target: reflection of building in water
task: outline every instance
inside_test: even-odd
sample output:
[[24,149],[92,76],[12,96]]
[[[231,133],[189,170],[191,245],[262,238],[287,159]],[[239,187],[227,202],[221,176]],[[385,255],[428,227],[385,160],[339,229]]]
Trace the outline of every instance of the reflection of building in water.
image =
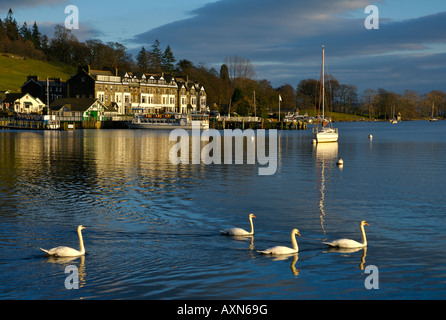
[[169,152],[171,145],[168,134],[164,133],[146,131],[141,133],[123,130],[111,132],[105,131],[94,131],[92,136],[84,136],[84,143],[86,148],[93,150],[99,183],[106,183],[109,179],[117,174],[109,170],[119,168],[119,180],[127,174],[133,175],[135,169],[139,171],[142,176],[149,175],[154,171],[168,171],[169,161]]
[[321,225],[324,235],[326,232],[324,227],[325,205],[325,170],[328,168],[332,168],[338,156],[338,143],[320,144],[314,145],[316,152],[316,158],[318,173],[320,181],[320,198],[319,205]]

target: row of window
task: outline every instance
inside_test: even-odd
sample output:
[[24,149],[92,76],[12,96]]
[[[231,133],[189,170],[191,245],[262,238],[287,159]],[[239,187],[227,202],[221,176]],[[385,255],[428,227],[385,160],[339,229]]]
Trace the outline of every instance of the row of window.
[[114,92],[126,92],[135,93],[162,94],[176,94],[177,90],[176,89],[164,88],[146,88],[142,87],[140,88],[128,87],[124,86],[124,87],[110,85],[110,86],[107,85],[103,86],[104,85],[98,85],[97,87],[97,91]]
[[[109,95],[102,93],[98,93],[98,100],[99,100],[104,103],[113,102],[120,103],[122,102],[120,94],[116,96],[116,102],[115,100],[115,96],[111,95],[110,97]],[[147,96],[143,95],[145,96],[141,96],[141,103],[144,104],[155,104],[155,100],[154,96]],[[139,103],[139,101],[138,96],[125,95],[124,98],[124,102],[127,103]],[[162,104],[167,105],[167,104],[174,105],[176,101],[175,97],[171,96],[169,97],[162,97],[161,102],[162,100]],[[193,98],[193,100],[192,104],[196,104],[196,98]],[[181,101],[185,101],[185,97],[184,100]],[[206,100],[201,100],[204,101]]]

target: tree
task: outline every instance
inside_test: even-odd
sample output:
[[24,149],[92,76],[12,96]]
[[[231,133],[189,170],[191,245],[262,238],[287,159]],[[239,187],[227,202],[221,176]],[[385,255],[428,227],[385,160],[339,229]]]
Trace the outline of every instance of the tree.
[[434,116],[445,116],[446,104],[446,93],[442,91],[437,90],[433,90],[425,95],[424,100],[424,113],[428,115],[430,118],[432,115],[432,109],[434,109]]
[[248,58],[238,57],[237,55],[232,57],[227,57],[225,63],[228,68],[228,72],[231,82],[234,87],[239,87],[245,89],[246,80],[250,80],[254,78],[256,74],[253,66]]
[[353,112],[354,105],[356,104],[357,100],[357,87],[353,85],[349,85],[341,84],[338,89],[339,104],[339,108],[338,111],[340,112],[349,113]]
[[296,92],[297,106],[302,109],[312,109],[316,110],[318,105],[320,90],[320,81],[313,79],[304,79],[299,82]]
[[38,27],[36,22],[34,22],[32,29],[31,37],[31,41],[32,41],[36,49],[42,49],[41,38],[41,34]]
[[186,59],[182,59],[184,60],[180,60],[177,64],[177,67],[178,71],[185,74],[189,74],[194,67],[194,64],[190,61]]
[[30,29],[28,27],[26,22],[25,21],[22,27],[21,27],[19,31],[22,37],[23,41],[31,40],[32,38],[32,33]]
[[160,42],[156,39],[154,43],[152,46],[152,50],[149,51],[149,67],[151,71],[155,73],[162,72],[162,54],[160,48]]
[[389,92],[382,88],[377,89],[377,95],[375,96],[378,115],[379,118],[390,119],[392,115],[396,116],[398,112],[401,112],[401,107],[398,103],[401,96],[393,92]]
[[296,97],[295,92],[292,86],[288,84],[287,84],[278,88],[277,90],[280,95],[282,99],[281,106],[281,110],[284,111],[292,111],[294,112],[296,108]]
[[166,72],[171,73],[175,72],[175,68],[174,64],[176,60],[175,59],[172,51],[169,45],[168,45],[163,54],[161,58],[162,69]]
[[140,51],[137,56],[137,69],[141,72],[143,73],[148,71],[148,57],[147,52],[144,47],[143,45]]
[[340,84],[338,80],[333,76],[331,74],[327,74],[325,77],[325,110],[334,111],[340,111],[339,109],[335,109],[336,105],[336,100],[339,96],[339,92]]
[[404,95],[399,97],[400,99],[400,103],[398,103],[401,109],[400,110],[405,119],[413,119],[417,118],[418,110],[417,112],[417,107],[421,104],[421,100],[418,93],[414,91],[410,90],[405,90]]
[[54,37],[51,41],[50,50],[53,57],[55,59],[68,64],[72,64],[73,62],[71,54],[71,48],[74,43],[78,42],[77,38],[72,34],[70,30],[58,24],[55,28]]
[[368,88],[363,93],[361,97],[363,109],[362,110],[367,112],[370,120],[374,117],[375,113],[375,107],[374,103],[376,94],[377,96],[377,91],[372,89]]
[[221,78],[224,82],[228,82],[228,84],[230,80],[229,76],[229,72],[228,68],[226,64],[223,64],[220,69],[220,80]]
[[9,9],[7,16],[4,23],[4,27],[6,31],[6,33],[10,41],[21,40],[21,36],[19,32],[17,22],[13,16],[13,12],[12,9]]
[[257,82],[256,97],[256,103],[257,115],[267,119],[268,114],[275,112],[278,108],[278,100],[277,93],[271,85],[270,81],[264,79]]
[[106,51],[110,53],[107,60],[105,66],[115,67],[119,69],[130,70],[133,68],[133,60],[131,56],[127,51],[126,47],[120,43],[116,42],[108,42],[106,46]]

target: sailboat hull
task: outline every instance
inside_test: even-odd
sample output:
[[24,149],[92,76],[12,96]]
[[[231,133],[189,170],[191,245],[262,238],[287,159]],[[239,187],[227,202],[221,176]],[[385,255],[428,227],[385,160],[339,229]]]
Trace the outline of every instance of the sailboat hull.
[[322,143],[337,142],[338,140],[338,132],[337,128],[325,128],[319,129],[321,128],[315,128],[314,133],[314,138],[318,143]]

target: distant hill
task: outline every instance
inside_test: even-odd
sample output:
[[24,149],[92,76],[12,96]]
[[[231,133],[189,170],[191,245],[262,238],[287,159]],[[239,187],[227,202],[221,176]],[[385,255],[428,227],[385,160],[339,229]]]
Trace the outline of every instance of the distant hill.
[[12,92],[21,92],[21,86],[26,82],[28,75],[36,75],[44,79],[47,77],[54,78],[60,78],[64,80],[68,80],[72,74],[77,73],[77,68],[72,66],[67,65],[60,62],[47,62],[25,58],[15,55],[4,53],[0,53],[0,91],[10,90]]

